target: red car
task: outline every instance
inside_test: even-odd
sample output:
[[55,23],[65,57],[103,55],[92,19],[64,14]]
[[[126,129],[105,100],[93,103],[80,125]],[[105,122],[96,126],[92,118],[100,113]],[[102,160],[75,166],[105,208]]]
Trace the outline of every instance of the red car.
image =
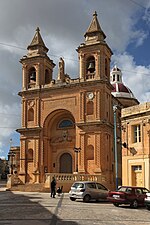
[[120,206],[118,205],[127,204],[131,206],[129,207],[136,208],[140,205],[140,206],[144,206],[144,200],[146,196],[146,192],[147,194],[149,191],[149,190],[143,187],[129,186],[120,186],[117,191],[110,191],[108,194],[108,198],[107,196],[108,201],[112,202],[115,206]]

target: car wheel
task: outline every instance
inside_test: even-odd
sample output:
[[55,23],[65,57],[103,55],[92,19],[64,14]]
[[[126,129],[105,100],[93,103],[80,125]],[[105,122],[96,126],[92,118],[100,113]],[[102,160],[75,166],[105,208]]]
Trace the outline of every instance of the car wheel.
[[113,203],[114,206],[119,207],[119,203]]
[[146,205],[146,209],[149,210],[150,210],[150,205]]
[[72,201],[75,201],[76,199],[72,197],[70,197],[71,202]]
[[129,205],[133,208],[137,208],[138,207],[138,203],[137,200],[135,200]]
[[85,195],[83,199],[84,202],[89,202],[91,198],[91,196],[89,195]]

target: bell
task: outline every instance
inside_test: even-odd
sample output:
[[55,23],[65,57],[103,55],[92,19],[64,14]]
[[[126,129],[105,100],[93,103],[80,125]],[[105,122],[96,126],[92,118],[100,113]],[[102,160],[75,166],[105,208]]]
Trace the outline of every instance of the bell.
[[88,67],[88,71],[92,72],[91,73],[95,71],[95,67],[93,62],[90,62]]
[[34,72],[33,71],[30,77],[30,80],[36,81],[36,73]]

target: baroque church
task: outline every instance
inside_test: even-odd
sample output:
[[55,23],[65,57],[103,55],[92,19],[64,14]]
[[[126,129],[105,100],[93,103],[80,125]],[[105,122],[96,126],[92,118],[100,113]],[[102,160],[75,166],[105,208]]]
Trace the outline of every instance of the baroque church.
[[[110,67],[111,57],[113,53],[105,40],[106,36],[101,27],[97,18],[96,11],[88,28],[84,35],[84,43],[81,43],[77,49],[80,70],[77,78],[72,79],[65,70],[65,62],[63,58],[60,58],[58,68],[58,75],[55,80],[53,76],[53,70],[56,65],[47,55],[48,49],[45,45],[38,27],[31,42],[27,48],[28,52],[20,61],[22,65],[22,90],[18,93],[22,100],[22,126],[16,131],[20,133],[19,167],[16,173],[21,184],[25,184],[44,183],[47,177],[55,176],[59,175],[60,180],[61,175],[70,176],[69,180],[74,181],[76,176],[80,175],[80,179],[95,179],[102,181],[102,178],[108,188],[115,188],[115,182],[114,130],[114,117],[113,106],[117,104],[117,138],[121,138],[121,109],[130,106],[139,104],[130,89],[123,84],[121,70],[116,66],[110,71]],[[119,185],[121,183],[122,171],[122,159],[121,146],[117,141],[117,160]]]

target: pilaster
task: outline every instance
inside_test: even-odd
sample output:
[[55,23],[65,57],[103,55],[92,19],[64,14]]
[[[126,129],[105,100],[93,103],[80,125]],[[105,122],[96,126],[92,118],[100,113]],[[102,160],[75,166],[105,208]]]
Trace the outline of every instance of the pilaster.
[[96,56],[96,61],[95,59],[96,63],[96,79],[99,79],[100,77],[100,51],[97,51]]
[[39,62],[36,66],[36,72],[37,70],[36,75],[36,85],[39,86],[40,84],[40,65]]
[[85,77],[85,65],[84,58],[84,54],[80,54],[80,78],[83,82],[85,80],[84,75]]
[[20,153],[20,166],[19,177],[22,183],[25,184],[26,180],[26,155],[25,151],[26,147],[26,140],[24,139],[22,140],[20,140],[20,146],[22,151]]
[[80,134],[80,142],[81,150],[79,154],[78,155],[79,168],[79,172],[81,173],[85,173],[85,133],[81,133],[83,134]]
[[26,127],[26,100],[24,99],[22,99],[22,127]]
[[100,100],[101,102],[100,95],[100,91],[98,91],[100,90],[96,91],[96,101],[95,108],[96,116],[96,120],[100,120],[101,115],[100,112],[101,108],[100,110]]
[[27,66],[25,65],[23,65],[22,70],[22,77],[23,75],[22,82],[22,89],[25,90],[27,89],[27,73],[26,75]]
[[80,122],[84,122],[84,109],[85,111],[84,107],[85,103],[85,99],[84,92],[80,92]]
[[101,133],[100,132],[96,132],[95,135],[95,149],[94,147],[95,151],[94,153],[95,157],[95,171],[93,172],[97,173],[101,173],[102,172],[101,169],[101,161],[100,156],[101,158],[100,154],[101,146],[101,139],[100,141],[101,137]]

